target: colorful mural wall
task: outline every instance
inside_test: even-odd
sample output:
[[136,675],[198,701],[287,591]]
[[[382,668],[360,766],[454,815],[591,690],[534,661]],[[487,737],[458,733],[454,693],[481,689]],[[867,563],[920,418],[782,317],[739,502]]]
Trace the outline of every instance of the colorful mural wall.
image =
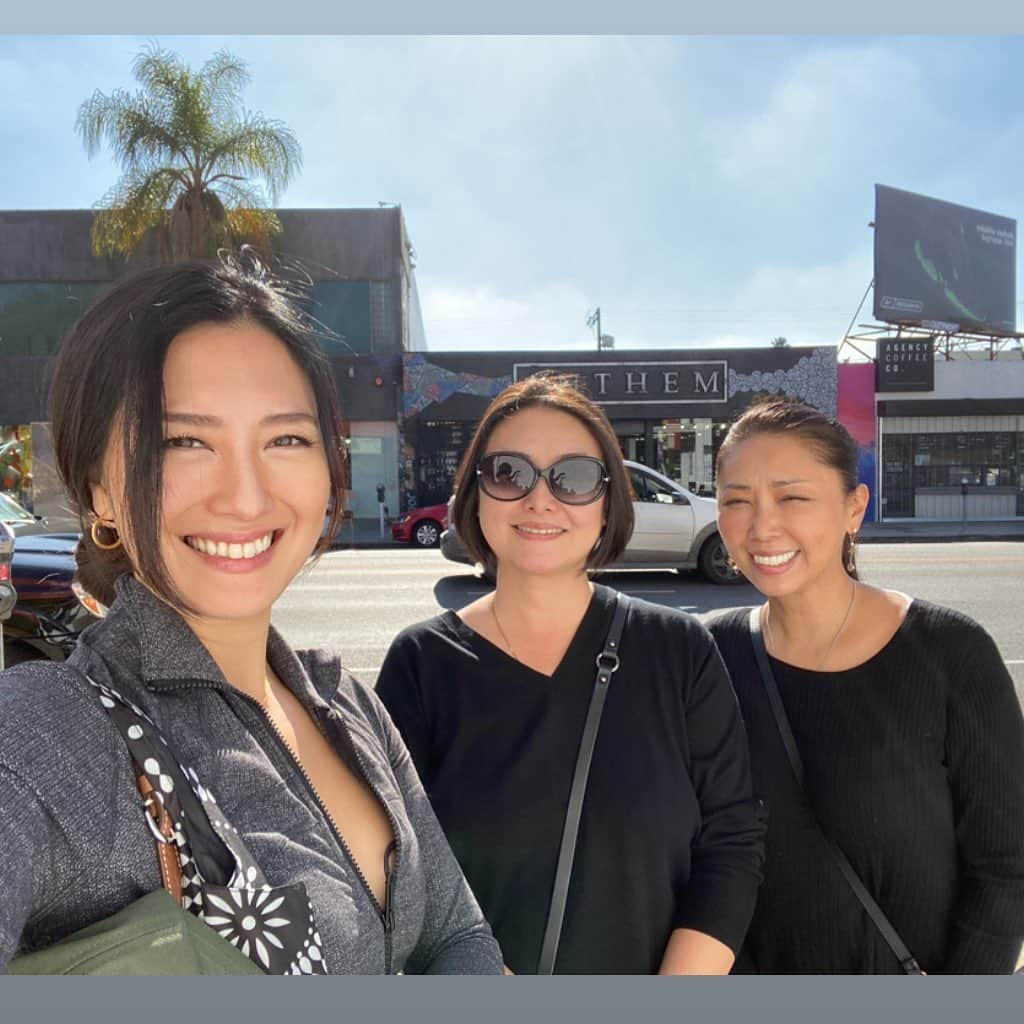
[[871,497],[865,520],[869,522],[876,521],[878,508],[876,492],[877,470],[877,449],[875,403],[875,363],[838,365],[838,419],[848,430],[858,445],[859,453],[859,480],[870,489]]

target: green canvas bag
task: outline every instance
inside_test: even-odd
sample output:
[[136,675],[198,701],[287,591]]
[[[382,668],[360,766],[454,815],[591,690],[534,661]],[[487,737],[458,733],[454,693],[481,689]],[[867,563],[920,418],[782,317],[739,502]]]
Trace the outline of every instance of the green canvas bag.
[[110,917],[86,927],[45,948],[13,959],[7,965],[7,973],[19,975],[247,975],[263,973],[257,965],[197,917],[181,908],[164,888],[145,895]]
[[[145,819],[153,836],[163,887],[129,904],[116,914],[70,934],[50,946],[12,959],[6,966],[9,974],[183,975],[324,974],[326,970],[311,906],[303,883],[272,888],[236,831],[226,822],[212,795],[168,753],[170,749],[154,723],[115,691],[86,677],[125,739],[136,773]],[[189,846],[189,830],[209,849],[222,844],[234,863],[234,873],[226,886],[202,879]],[[187,829],[181,800],[191,799],[194,810]]]

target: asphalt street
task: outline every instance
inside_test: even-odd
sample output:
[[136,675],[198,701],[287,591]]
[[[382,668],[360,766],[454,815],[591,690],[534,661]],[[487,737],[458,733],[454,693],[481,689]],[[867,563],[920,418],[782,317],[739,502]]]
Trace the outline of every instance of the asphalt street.
[[[402,627],[437,614],[443,608],[457,609],[490,588],[468,568],[445,561],[438,551],[410,549],[348,550],[327,554],[292,585],[275,607],[274,622],[295,647],[325,646],[338,650],[348,668],[366,682],[374,682],[389,641]],[[1024,543],[983,541],[927,544],[874,544],[861,546],[858,556],[864,580],[961,610],[983,624],[996,641],[1024,704],[1024,629],[1021,625],[1020,601],[1024,587]],[[633,595],[698,614],[716,609],[755,603],[759,595],[748,585],[721,587],[704,582],[698,575],[653,571],[605,573],[600,579]]]

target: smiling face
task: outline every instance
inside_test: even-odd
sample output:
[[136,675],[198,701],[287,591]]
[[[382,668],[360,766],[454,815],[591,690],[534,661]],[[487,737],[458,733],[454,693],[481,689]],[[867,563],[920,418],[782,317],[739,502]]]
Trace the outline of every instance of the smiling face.
[[[246,321],[228,324],[201,324],[178,335],[169,348],[164,367],[165,431],[159,549],[172,584],[200,619],[237,620],[269,616],[270,606],[303,566],[318,539],[331,488],[312,387],[281,341],[267,330]],[[123,494],[120,448],[112,443],[104,460],[102,482],[92,488],[95,512],[116,522],[132,561],[137,564],[125,513],[116,496]]]
[[718,476],[718,524],[722,538],[742,573],[767,596],[785,596],[819,584],[836,585],[845,577],[842,556],[844,538],[859,529],[867,504],[867,489],[862,485],[847,493],[840,472],[822,461],[813,444],[796,436],[764,432],[736,444],[725,459]]
[[[554,498],[545,480],[538,480],[532,491],[517,501],[497,501],[481,490],[479,494],[479,519],[481,531],[497,560],[499,577],[513,573],[538,574],[583,573],[589,554],[600,537],[605,515],[605,498],[583,506],[566,505]],[[567,455],[581,455],[601,459],[601,447],[584,424],[572,414],[535,405],[501,421],[491,434],[483,453],[514,452],[523,454],[539,469],[543,470]]]

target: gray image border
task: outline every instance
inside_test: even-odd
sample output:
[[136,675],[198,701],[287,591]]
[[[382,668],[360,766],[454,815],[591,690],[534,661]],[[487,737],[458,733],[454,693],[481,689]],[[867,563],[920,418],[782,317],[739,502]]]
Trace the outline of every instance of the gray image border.
[[[638,1020],[738,1021],[771,1024],[888,1021],[957,1024],[982,1020],[1019,1021],[1024,1017],[1024,977],[1008,978],[808,978],[653,979],[613,977],[519,978],[337,978],[292,980],[209,978],[0,978],[0,1020],[7,1024],[57,1019],[83,1024],[110,1024],[115,1021],[163,1022],[244,1020],[253,1024],[282,1024],[309,1019],[344,1022],[402,1020],[414,1024],[585,1021],[589,1024],[626,1024]],[[4,34],[142,34],[174,44],[173,35],[205,34],[594,34],[724,34],[793,33],[797,34],[1024,33],[1024,5],[1001,0],[975,0],[971,5],[939,5],[923,0],[864,0],[854,5],[828,5],[816,0],[729,0],[698,6],[671,0],[641,0],[615,5],[584,0],[522,0],[505,8],[464,0],[391,0],[386,4],[300,0],[283,6],[255,5],[249,0],[181,0],[171,7],[151,8],[132,0],[102,0],[99,5],[55,0],[44,6],[16,3],[4,5]]]

